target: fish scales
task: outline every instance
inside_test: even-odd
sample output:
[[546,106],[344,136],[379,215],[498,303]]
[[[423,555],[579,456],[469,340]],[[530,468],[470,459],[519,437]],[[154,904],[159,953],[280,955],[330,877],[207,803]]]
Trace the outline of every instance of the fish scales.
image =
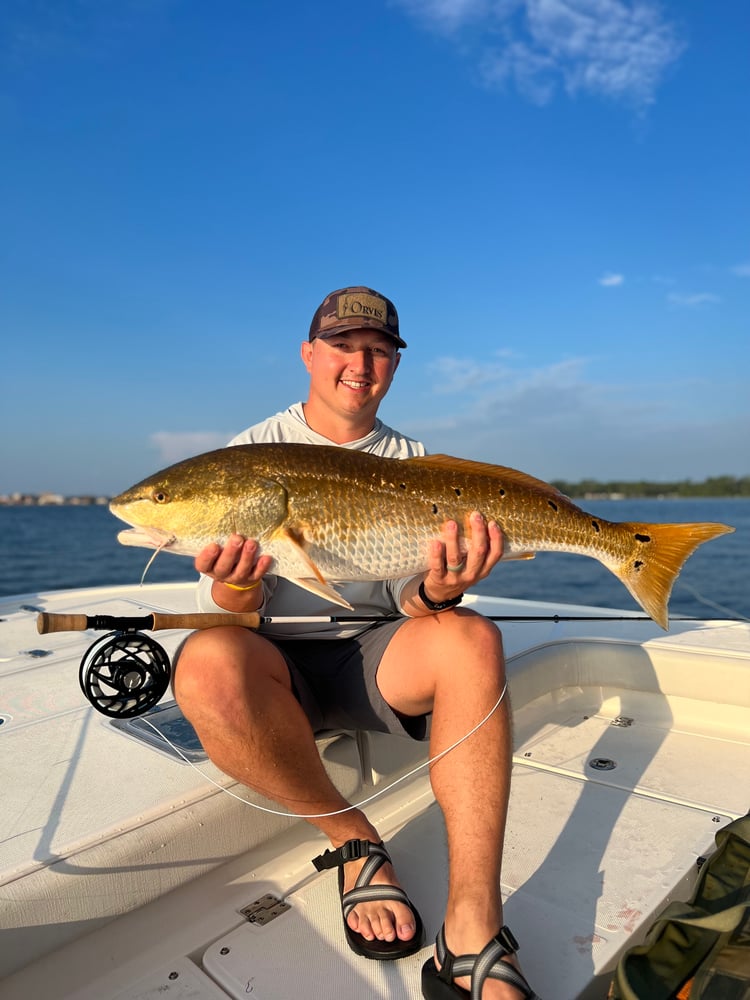
[[[397,469],[391,468],[395,461],[345,449],[335,449],[334,454],[324,456],[319,469],[311,470],[305,461],[299,469],[295,460],[283,465],[276,454],[268,456],[270,463],[261,469],[264,479],[273,477],[285,487],[288,499],[287,526],[305,538],[310,556],[329,580],[378,579],[408,575],[424,569],[426,544],[438,535],[445,520],[455,519],[463,528],[467,541],[471,537],[468,514],[476,508],[500,523],[506,534],[506,553],[517,554],[538,551],[589,551],[591,530],[581,518],[565,518],[566,505],[572,514],[580,513],[574,505],[558,495],[554,513],[543,492],[533,485],[518,487],[514,498],[509,495],[510,481],[503,486],[468,465],[453,476],[433,465],[434,459],[399,461]],[[246,535],[255,525],[237,523],[237,530]],[[399,475],[383,476],[383,462],[388,463],[385,471]]]
[[502,526],[506,556],[522,557],[545,551],[571,552],[596,558],[619,578],[645,610],[665,628],[667,624],[667,603],[672,586],[686,558],[703,542],[734,529],[722,524],[663,525],[608,521],[587,513],[549,484],[514,469],[439,455],[399,460],[334,446],[266,444],[228,447],[183,461],[145,480],[111,500],[111,511],[135,528],[120,534],[120,541],[193,556],[213,540],[223,544],[233,532],[258,539],[262,551],[274,557],[273,572],[346,606],[331,584],[343,581],[385,579],[415,574],[427,569],[429,541],[439,537],[443,523],[454,519],[460,527],[464,549],[471,538],[470,515],[475,509]]

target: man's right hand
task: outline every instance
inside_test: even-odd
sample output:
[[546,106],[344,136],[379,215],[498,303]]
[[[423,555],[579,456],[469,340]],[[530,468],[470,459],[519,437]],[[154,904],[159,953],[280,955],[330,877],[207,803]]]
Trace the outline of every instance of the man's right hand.
[[[232,534],[223,547],[216,543],[211,543],[196,556],[194,565],[197,571],[212,578],[216,584],[222,585],[219,594],[214,593],[214,599],[221,598],[217,603],[226,608],[229,598],[232,605],[241,601],[243,611],[249,606],[259,606],[262,596],[261,579],[269,570],[273,562],[272,556],[258,554],[259,547],[256,539],[247,539],[238,534]],[[230,606],[226,610],[234,610]]]

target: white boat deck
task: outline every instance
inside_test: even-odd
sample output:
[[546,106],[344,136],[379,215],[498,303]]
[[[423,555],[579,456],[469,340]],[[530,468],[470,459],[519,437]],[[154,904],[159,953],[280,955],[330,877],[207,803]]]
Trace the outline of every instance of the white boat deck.
[[[443,825],[424,770],[387,790],[366,808],[391,849],[402,880],[423,915],[428,940],[420,954],[396,963],[369,963],[347,950],[342,931],[335,872],[316,873],[309,861],[327,845],[308,824],[260,813],[215,787],[200,772],[126,733],[89,708],[77,683],[79,659],[99,633],[36,634],[36,610],[139,615],[152,610],[193,610],[192,586],[148,587],[51,594],[0,602],[0,772],[4,805],[0,815],[0,999],[7,1000],[53,995],[76,1000],[255,997],[264,1000],[301,997],[420,997],[419,973],[443,916],[446,865]],[[715,831],[750,807],[750,628],[748,624],[676,622],[668,633],[638,619],[621,622],[502,622],[514,711],[515,763],[503,875],[506,920],[520,941],[523,969],[543,1000],[603,999],[618,954],[643,936],[653,916],[672,898],[687,898],[698,874],[696,859],[711,852]],[[320,744],[326,766],[345,795],[359,802],[423,760],[424,747],[397,738],[333,733]],[[485,614],[596,614],[596,609],[561,608],[522,602],[474,599]],[[248,922],[240,911],[269,895],[289,906],[270,922]],[[197,766],[224,786],[245,793],[204,760]],[[170,653],[183,633],[155,634]]]

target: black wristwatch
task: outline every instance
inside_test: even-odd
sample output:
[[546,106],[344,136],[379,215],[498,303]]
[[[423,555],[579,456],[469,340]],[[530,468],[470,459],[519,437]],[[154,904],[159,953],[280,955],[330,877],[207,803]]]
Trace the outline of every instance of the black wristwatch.
[[418,590],[418,596],[429,611],[438,612],[454,607],[461,603],[464,595],[463,593],[451,599],[440,602],[434,602],[425,594],[424,581],[421,581]]

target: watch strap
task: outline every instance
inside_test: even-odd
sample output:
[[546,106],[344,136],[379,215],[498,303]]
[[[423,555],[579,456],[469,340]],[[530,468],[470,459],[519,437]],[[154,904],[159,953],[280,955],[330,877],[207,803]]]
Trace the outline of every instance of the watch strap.
[[439,602],[432,601],[426,594],[424,586],[424,581],[421,581],[418,590],[418,596],[428,610],[434,612],[439,612],[456,606],[461,603],[464,595],[463,593],[455,597],[445,601]]

